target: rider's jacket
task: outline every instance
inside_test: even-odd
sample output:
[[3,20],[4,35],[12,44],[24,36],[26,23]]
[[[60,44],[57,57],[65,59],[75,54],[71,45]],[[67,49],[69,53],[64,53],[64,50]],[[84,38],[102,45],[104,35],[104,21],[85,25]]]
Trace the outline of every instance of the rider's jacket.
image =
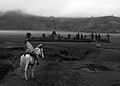
[[27,46],[26,52],[34,52],[34,49],[30,42],[26,42],[26,48]]

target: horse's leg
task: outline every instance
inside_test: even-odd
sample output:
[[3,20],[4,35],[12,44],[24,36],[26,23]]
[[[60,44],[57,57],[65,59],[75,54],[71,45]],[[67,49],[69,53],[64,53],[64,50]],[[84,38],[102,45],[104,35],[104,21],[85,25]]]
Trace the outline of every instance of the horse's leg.
[[24,71],[25,79],[28,80],[27,73],[28,63],[26,63],[25,68],[25,73]]
[[34,69],[35,67],[33,65],[32,70],[32,78],[35,78],[34,73]]
[[43,59],[44,58],[44,54],[42,54]]
[[20,72],[20,77],[23,78],[24,78],[24,74],[23,76],[24,72],[24,71],[21,67]]
[[35,60],[35,64],[32,68],[32,78],[35,78],[34,74],[34,70],[37,63]]
[[24,69],[23,65],[24,66],[23,60],[24,56],[22,55],[20,58],[20,75],[22,79],[24,75],[23,76],[24,70],[22,69]]
[[43,59],[44,57],[43,48],[42,50],[41,48],[41,52]]

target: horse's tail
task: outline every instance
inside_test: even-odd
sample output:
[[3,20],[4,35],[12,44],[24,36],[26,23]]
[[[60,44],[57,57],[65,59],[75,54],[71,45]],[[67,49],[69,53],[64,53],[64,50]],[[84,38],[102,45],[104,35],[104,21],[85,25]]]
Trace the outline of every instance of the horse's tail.
[[20,58],[20,70],[22,70],[24,65],[23,58],[24,60],[24,56],[23,54]]

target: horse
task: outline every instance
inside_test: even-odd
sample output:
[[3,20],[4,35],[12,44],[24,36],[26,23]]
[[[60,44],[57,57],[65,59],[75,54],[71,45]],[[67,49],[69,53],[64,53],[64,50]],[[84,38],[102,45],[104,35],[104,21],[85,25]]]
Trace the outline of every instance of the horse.
[[[32,78],[35,78],[34,74],[34,70],[37,64],[36,58],[35,60],[30,54],[24,54],[26,55],[22,55],[20,58],[20,64],[21,74],[24,73],[24,76],[27,81],[28,79],[27,74],[27,70],[30,65],[32,68]],[[44,57],[43,48],[39,48],[38,45],[35,49],[35,53],[37,57],[42,56],[43,59]]]

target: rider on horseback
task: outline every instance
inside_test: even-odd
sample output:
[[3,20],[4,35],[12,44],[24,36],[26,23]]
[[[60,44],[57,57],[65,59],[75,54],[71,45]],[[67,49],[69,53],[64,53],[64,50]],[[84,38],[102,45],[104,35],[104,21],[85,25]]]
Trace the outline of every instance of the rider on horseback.
[[38,56],[36,53],[36,51],[28,40],[25,40],[26,47],[26,51],[25,51],[24,55],[29,54],[35,59],[36,59],[37,63],[37,65],[39,65]]

